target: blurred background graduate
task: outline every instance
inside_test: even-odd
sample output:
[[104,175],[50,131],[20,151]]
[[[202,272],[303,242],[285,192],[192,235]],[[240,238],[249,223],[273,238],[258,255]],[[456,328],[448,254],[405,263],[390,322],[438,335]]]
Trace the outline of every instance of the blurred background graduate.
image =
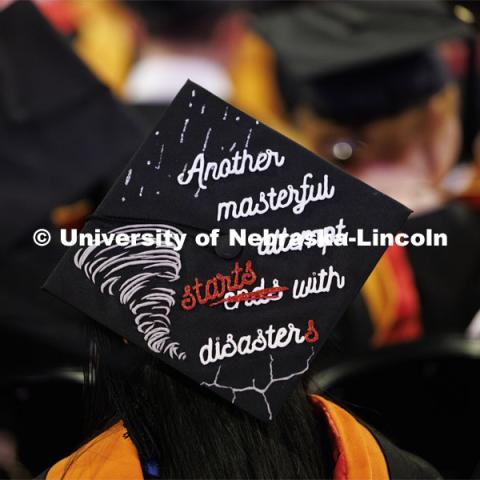
[[[143,137],[143,127],[112,96],[108,89],[89,71],[72,51],[65,38],[61,37],[31,2],[17,2],[0,13],[0,164],[0,220],[2,224],[0,244],[0,351],[2,384],[0,388],[0,428],[1,466],[7,471],[17,472],[15,435],[22,435],[22,441],[18,446],[24,461],[33,467],[38,459],[48,454],[41,444],[33,449],[26,433],[32,426],[40,431],[48,427],[49,419],[39,414],[49,403],[52,409],[63,401],[52,383],[49,390],[41,388],[17,388],[16,378],[26,375],[44,375],[77,364],[88,352],[84,331],[85,317],[42,292],[41,287],[52,267],[66,251],[55,234],[59,228],[79,228],[103,196],[105,191]],[[53,235],[52,244],[42,250],[32,242],[32,234],[39,227],[47,228]],[[57,409],[59,421],[52,428],[67,426],[61,419],[66,408]]]
[[[480,226],[476,201],[465,201],[465,190],[474,198],[475,168],[462,165],[461,174],[453,169],[460,159],[463,136],[461,118],[461,91],[444,52],[450,53],[450,64],[462,54],[467,57],[464,39],[473,33],[445,4],[437,2],[327,2],[284,7],[265,14],[253,23],[256,35],[248,40],[271,55],[271,67],[268,73],[272,89],[278,96],[267,106],[251,101],[256,96],[243,94],[238,101],[276,126],[285,123],[287,132],[313,150],[369,184],[409,206],[415,212],[405,229],[408,233],[425,232],[428,228],[448,234],[449,244],[446,248],[391,247],[364,286],[361,296],[340,329],[344,329],[340,343],[356,349],[418,339],[425,333],[464,332],[480,308]],[[467,75],[463,83],[470,103],[476,101],[470,94],[475,92]],[[250,73],[239,72],[239,82]]]
[[[411,234],[429,229],[448,234],[448,246],[439,248],[390,246],[363,287],[361,293],[333,335],[331,349],[319,358],[315,388],[327,388],[336,398],[348,402],[356,412],[406,444],[408,426],[420,432],[432,432],[440,421],[446,438],[460,438],[467,430],[474,436],[480,426],[475,400],[480,393],[474,382],[479,368],[476,345],[453,342],[451,338],[479,335],[480,269],[479,161],[476,147],[478,96],[475,1],[461,5],[423,2],[325,2],[288,5],[264,12],[252,23],[252,33],[244,38],[238,58],[244,58],[233,71],[236,86],[237,104],[357,177],[406,204],[415,212],[403,230]],[[478,470],[478,454],[466,444],[445,448],[433,434],[418,434],[414,450],[432,461],[446,476],[465,477]],[[380,349],[377,355],[354,355],[372,349]],[[462,404],[462,410],[452,415],[451,406]],[[405,347],[382,348],[401,344]]]

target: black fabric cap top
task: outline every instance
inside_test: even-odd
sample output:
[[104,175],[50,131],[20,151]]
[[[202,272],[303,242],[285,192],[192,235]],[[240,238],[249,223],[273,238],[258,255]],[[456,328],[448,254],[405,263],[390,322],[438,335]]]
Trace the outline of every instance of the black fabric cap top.
[[[410,213],[405,207],[340,170],[193,83],[188,81],[89,221],[82,233],[105,234],[100,243],[72,247],[48,279],[45,288],[133,343],[160,357],[168,365],[260,419],[271,420],[298,380],[306,372],[334,325],[355,296],[385,249],[379,246],[361,247],[349,242],[341,246],[300,240],[324,234],[356,236],[358,228],[396,233]],[[239,249],[225,247],[225,235],[236,241],[242,232],[252,237]],[[149,244],[144,235],[161,235],[164,244]],[[291,235],[282,243],[265,234],[278,232]],[[110,243],[112,235],[127,234],[128,243]],[[217,236],[220,242],[205,242],[206,235]],[[132,241],[134,235],[143,238],[141,242]]]
[[83,100],[92,91],[102,86],[76,56],[72,51],[66,40],[56,32],[31,1],[23,1],[14,3],[0,13],[0,76],[2,88],[0,90],[0,109],[7,120],[14,123],[36,120],[59,109],[64,109],[76,102]]
[[287,106],[292,109],[299,104],[308,105],[321,117],[346,125],[355,127],[365,125],[376,120],[396,115],[408,109],[419,105],[444,88],[451,78],[448,68],[435,51],[423,51],[400,57],[371,64],[366,67],[358,67],[348,73],[331,74],[300,85],[279,66],[278,75],[279,84]]
[[309,3],[292,8],[285,8],[259,18],[253,25],[255,29],[273,48],[280,62],[295,77],[300,80],[311,79],[336,73],[346,72],[355,68],[386,59],[410,54],[422,50],[427,50],[442,41],[465,36],[471,33],[469,27],[454,17],[441,1],[427,0],[419,2],[407,1],[378,1],[349,2],[342,1]]
[[58,33],[52,27],[31,2],[23,1],[14,3],[0,13],[0,139],[1,174],[0,179],[0,222],[4,227],[0,241],[0,254],[25,237],[29,239],[36,227],[50,225],[49,213],[56,207],[85,199],[94,199],[112,183],[143,137],[142,129],[113,97],[107,88],[95,78]]
[[321,2],[288,8],[263,16],[254,23],[254,27],[272,48],[277,57],[278,85],[287,110],[291,110],[300,104],[309,106],[320,116],[348,126],[360,126],[382,118],[394,115],[419,104],[441,90],[450,79],[447,67],[434,50],[434,46],[440,41],[464,36],[470,32],[467,26],[450,15],[444,5],[437,1],[407,2],[360,1],[356,2]]
[[[0,12],[0,220],[2,226],[0,242],[0,261],[2,276],[0,292],[0,321],[3,331],[10,330],[23,343],[28,337],[34,345],[57,345],[64,351],[83,353],[87,350],[82,342],[84,316],[41,290],[43,283],[66,250],[57,237],[58,231],[51,214],[56,207],[87,201],[88,205],[97,205],[145,136],[142,128],[85,66],[62,37],[54,30],[33,3],[25,0],[13,3]],[[33,243],[32,234],[39,227],[52,231],[52,243],[43,249]],[[10,354],[11,365],[26,361],[25,350],[17,348],[15,358]],[[36,359],[36,366],[48,356],[43,348],[43,357]]]

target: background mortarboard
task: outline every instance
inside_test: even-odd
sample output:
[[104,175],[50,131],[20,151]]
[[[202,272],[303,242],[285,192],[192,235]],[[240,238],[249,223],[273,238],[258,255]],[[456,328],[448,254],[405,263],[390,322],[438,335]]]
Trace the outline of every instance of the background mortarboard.
[[[48,250],[33,245],[32,234],[40,226],[54,231],[50,216],[55,207],[86,199],[96,204],[143,137],[142,130],[110,93],[88,70],[76,56],[64,39],[57,34],[31,2],[23,1],[14,3],[0,13],[0,169],[0,219],[2,235],[0,242],[0,265],[2,272],[0,283],[0,328],[16,332],[19,342],[28,339],[34,344],[46,343],[70,351],[84,349],[79,339],[82,332],[80,325],[84,317],[42,292],[40,288],[52,267],[66,250],[55,237]],[[9,365],[13,362],[14,353],[9,352]],[[23,358],[25,353],[18,351],[18,355]]]
[[66,40],[56,33],[30,1],[14,2],[0,14],[0,135],[7,140],[0,145],[2,174],[0,180],[1,223],[4,227],[0,244],[0,252],[23,235],[30,235],[37,225],[45,226],[52,208],[98,194],[98,189],[106,188],[119,172],[126,159],[130,157],[143,135],[137,124],[120,104],[114,100],[108,89],[95,78],[72,51]]
[[[324,256],[316,247],[273,255],[261,255],[253,245],[233,250],[210,246],[200,247],[193,240],[198,232],[208,232],[217,226],[225,236],[229,229],[246,229],[249,233],[286,227],[291,232],[336,225],[342,217],[350,234],[361,228],[392,232],[400,228],[409,212],[405,207],[345,173],[233,107],[192,82],[187,82],[150,135],[85,226],[84,232],[153,232],[156,228],[187,233],[187,240],[180,253],[167,248],[138,245],[121,246],[115,245],[75,246],[70,249],[47,281],[46,289],[133,343],[157,355],[167,364],[261,419],[271,419],[310,364],[336,322],[353,299],[383,252],[384,247],[361,248],[353,244],[342,247],[330,247]],[[239,302],[237,308],[228,309],[210,299],[205,304],[198,299],[195,307],[190,309],[188,287],[200,282],[204,288],[208,280],[229,274],[236,266],[247,269],[249,260],[257,278],[247,291],[262,285],[267,288],[276,284],[287,288],[279,300],[251,306]],[[248,205],[274,191],[291,191],[303,183],[309,174],[313,185],[324,184],[326,175],[336,191],[331,199],[309,203],[303,211],[292,211],[293,204],[255,214],[233,218],[221,213],[220,204],[226,200]],[[239,171],[208,182],[200,189],[197,176],[187,183],[188,170],[203,160],[213,167],[226,164],[237,153],[241,155],[284,157],[284,161],[259,171]],[[331,265],[345,278],[345,286],[297,299],[293,298],[294,282],[314,276]],[[271,327],[276,332],[299,331],[287,345],[265,348],[261,339]],[[224,345],[233,342],[248,344],[251,352],[228,355]],[[205,362],[201,352],[216,351],[218,343],[224,358]],[[311,321],[319,335],[312,343],[303,340]],[[221,287],[214,288],[212,279],[210,294],[218,294]]]
[[268,41],[278,56],[279,61],[296,77],[302,79],[323,76],[349,70],[388,58],[404,55],[417,50],[428,49],[445,40],[462,37],[471,33],[467,25],[457,20],[441,2],[427,0],[419,2],[387,1],[369,1],[347,2],[342,1],[309,3],[290,9],[286,8],[266,15],[254,24],[255,30]]
[[277,79],[285,105],[289,109],[299,104],[307,104],[321,116],[346,125],[364,125],[374,120],[396,114],[420,103],[439,91],[449,79],[447,68],[433,49],[441,41],[465,37],[470,33],[469,27],[454,17],[443,3],[435,1],[424,1],[420,2],[374,1],[345,2],[340,1],[311,3],[283,9],[261,16],[254,24],[254,29],[269,43],[277,58]]

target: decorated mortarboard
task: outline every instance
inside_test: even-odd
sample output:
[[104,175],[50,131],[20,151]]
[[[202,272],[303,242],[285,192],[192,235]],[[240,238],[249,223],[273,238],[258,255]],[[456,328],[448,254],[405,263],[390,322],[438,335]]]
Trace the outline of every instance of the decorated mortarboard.
[[261,16],[253,22],[253,28],[274,51],[277,62],[278,83],[286,106],[291,107],[301,104],[309,106],[322,116],[347,125],[364,124],[386,116],[394,115],[425,100],[440,90],[450,79],[448,69],[434,49],[442,41],[465,37],[471,33],[469,26],[457,19],[443,2],[433,0],[418,2],[390,1],[357,1],[314,2],[281,9]]
[[[385,249],[380,246],[360,247],[353,242],[358,230],[396,233],[410,213],[405,207],[359,181],[191,82],[187,82],[83,229],[82,237],[100,240],[93,244],[72,246],[45,284],[47,290],[75,306],[124,338],[155,355],[182,374],[260,419],[272,419],[294,386],[307,371],[333,327],[357,293]],[[352,240],[342,243],[340,233],[348,233]]]

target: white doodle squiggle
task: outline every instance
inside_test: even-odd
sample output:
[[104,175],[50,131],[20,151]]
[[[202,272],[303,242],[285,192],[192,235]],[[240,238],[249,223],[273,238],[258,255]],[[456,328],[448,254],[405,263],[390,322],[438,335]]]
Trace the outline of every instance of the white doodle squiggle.
[[184,138],[186,130],[190,120],[188,119],[190,118],[186,118],[184,122],[183,130],[182,131],[180,137],[180,143],[184,143]]
[[157,170],[159,170],[160,169],[163,157],[164,149],[164,144],[162,144],[161,148],[158,162],[155,168]]
[[229,390],[232,394],[232,398],[231,403],[234,404],[237,398],[237,393],[248,392],[255,392],[261,395],[265,403],[269,419],[272,420],[272,412],[267,393],[271,386],[276,383],[288,381],[307,372],[310,367],[310,363],[315,354],[314,348],[312,346],[311,353],[307,359],[305,367],[299,371],[297,371],[282,377],[275,378],[273,372],[273,367],[274,359],[270,353],[269,372],[269,380],[264,387],[257,387],[256,385],[255,378],[252,379],[252,384],[244,387],[235,387],[218,383],[221,370],[221,366],[218,367],[214,380],[211,382],[202,381],[201,385],[211,388],[214,387],[221,389]]
[[[170,335],[171,322],[169,316],[171,310],[175,303],[175,291],[170,288],[155,286],[159,278],[172,283],[180,278],[181,260],[179,252],[168,246],[156,247],[147,247],[135,244],[127,246],[96,244],[95,245],[78,249],[74,257],[75,266],[81,270],[92,283],[98,285],[101,293],[117,297],[121,304],[127,305],[134,316],[138,331],[143,334],[149,348],[156,353],[168,354],[171,358],[186,359],[186,353],[181,350],[179,343],[171,340]],[[175,227],[161,224],[137,224],[120,227],[109,231],[109,235],[124,234],[131,235],[149,233],[155,234],[170,231],[177,235],[183,233]]]
[[245,146],[245,147],[243,148],[248,149],[250,140],[252,134],[252,130],[250,127],[249,132],[246,139]]
[[132,169],[129,169],[127,173],[127,175],[125,179],[125,186],[129,186],[128,185],[131,179],[132,173]]
[[206,149],[208,144],[209,139],[212,129],[213,128],[209,128],[207,132],[203,146],[202,152],[203,151],[204,153]]

